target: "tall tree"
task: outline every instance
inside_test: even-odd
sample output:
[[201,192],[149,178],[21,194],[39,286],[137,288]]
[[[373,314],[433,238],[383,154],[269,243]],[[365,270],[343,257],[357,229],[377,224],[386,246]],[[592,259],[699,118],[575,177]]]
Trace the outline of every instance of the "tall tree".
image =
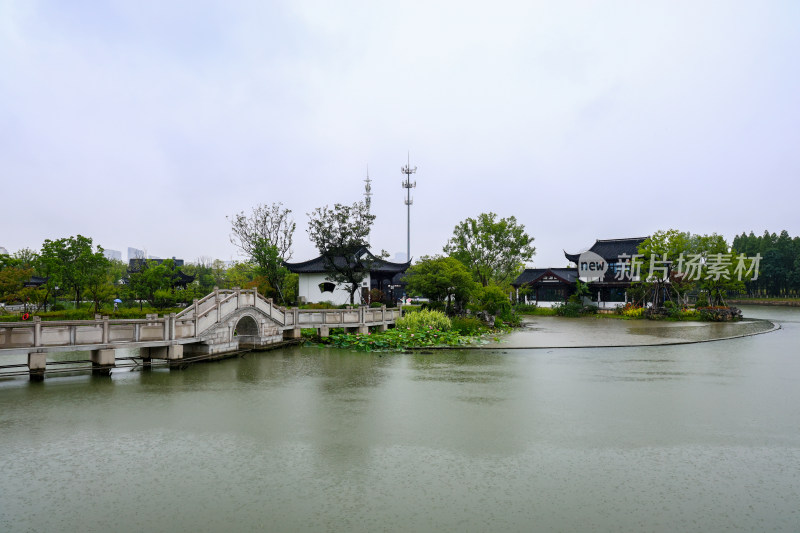
[[265,243],[276,248],[278,256],[284,261],[291,259],[293,235],[296,225],[291,216],[291,210],[283,207],[282,203],[278,202],[271,205],[258,205],[252,209],[252,213],[248,215],[243,211],[229,218],[232,232],[230,239],[245,255],[252,257],[256,249]]
[[352,206],[335,204],[333,208],[326,206],[314,210],[309,216],[309,225],[308,232],[310,240],[314,243],[322,257],[328,281],[345,284],[350,296],[350,304],[354,304],[355,294],[369,271],[374,257],[367,250],[367,238],[376,215],[371,214],[365,202],[355,202]]
[[451,303],[458,309],[463,309],[478,286],[471,274],[464,265],[454,258],[437,256],[431,257],[423,256],[417,263],[408,269],[405,276],[406,288],[411,294],[423,296],[435,302],[447,302],[447,308],[451,310]]
[[97,266],[93,258],[94,253],[103,254],[103,248],[97,245],[97,252],[93,251],[92,239],[81,235],[75,237],[63,238],[52,241],[48,239],[44,241],[40,255],[41,267],[48,275],[53,277],[53,283],[57,283],[74,294],[75,303],[77,308],[81,300],[81,295],[88,278]]
[[85,287],[94,304],[94,312],[98,313],[102,303],[110,300],[114,292],[113,280],[114,272],[111,261],[106,258],[101,247],[98,246],[98,250],[87,258],[86,266]]
[[468,218],[455,227],[453,236],[444,247],[444,251],[464,264],[472,273],[475,280],[485,286],[491,283],[503,285],[511,282],[531,259],[535,253],[535,248],[532,244],[534,239],[525,232],[524,225],[518,223],[514,216],[497,220],[497,214],[489,212],[478,215],[478,219]]
[[296,225],[291,216],[291,210],[282,207],[282,203],[274,203],[269,206],[257,205],[249,216],[241,212],[230,218],[232,231],[231,240],[257,266],[259,275],[264,277],[282,303],[286,304],[285,289],[287,271],[282,264],[292,257],[291,246]]
[[0,301],[7,302],[12,302],[24,299],[23,286],[25,282],[33,275],[34,270],[31,266],[26,267],[21,259],[4,254],[0,256]]

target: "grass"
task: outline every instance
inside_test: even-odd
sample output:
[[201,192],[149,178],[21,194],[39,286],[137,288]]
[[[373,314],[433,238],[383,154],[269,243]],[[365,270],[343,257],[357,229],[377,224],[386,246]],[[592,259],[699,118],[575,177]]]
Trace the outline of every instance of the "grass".
[[522,315],[545,316],[557,316],[556,310],[552,308],[532,306],[519,306],[514,309],[518,314]]

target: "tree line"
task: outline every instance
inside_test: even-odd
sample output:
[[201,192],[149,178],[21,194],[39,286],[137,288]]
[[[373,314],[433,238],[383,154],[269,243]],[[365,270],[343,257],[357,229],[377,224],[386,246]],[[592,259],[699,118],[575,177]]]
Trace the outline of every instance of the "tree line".
[[[228,267],[222,261],[202,258],[177,268],[172,260],[145,260],[132,270],[124,262],[106,259],[102,246],[94,244],[92,238],[80,235],[45,241],[40,250],[23,249],[12,255],[0,255],[0,302],[28,304],[38,310],[50,308],[56,299],[73,301],[76,307],[91,301],[95,311],[117,299],[129,306],[150,306],[160,309],[186,304],[216,288],[257,288],[260,293],[284,305],[291,305],[297,302],[298,276],[286,269],[286,262],[291,259],[293,239],[296,226],[290,211],[280,203],[255,206],[251,212],[241,212],[229,217],[231,241],[246,258]],[[534,254],[533,240],[514,217],[499,218],[492,212],[460,222],[443,248],[443,254],[423,257],[409,269],[405,278],[408,294],[428,298],[433,306],[456,312],[471,304],[494,310],[506,304],[511,283]],[[368,237],[375,217],[362,200],[351,205],[338,204],[318,208],[308,214],[308,236],[319,252],[330,281],[345,286],[354,305],[358,290],[376,260],[389,255],[383,250],[374,255],[369,251]],[[195,279],[187,285],[181,285],[178,270]],[[36,277],[42,278],[34,287],[28,282]]]
[[755,297],[800,297],[800,236],[791,237],[787,231],[783,230],[778,234],[765,231],[763,235],[757,237],[753,231],[736,236],[732,242],[732,248],[750,256],[761,255],[761,266],[758,278],[745,283],[745,291],[748,296]]

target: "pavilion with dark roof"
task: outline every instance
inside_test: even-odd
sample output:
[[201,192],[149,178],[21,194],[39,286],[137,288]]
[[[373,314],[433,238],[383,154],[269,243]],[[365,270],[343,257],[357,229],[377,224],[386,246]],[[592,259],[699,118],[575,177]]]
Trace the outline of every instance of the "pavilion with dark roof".
[[[638,247],[647,237],[598,240],[588,250],[603,258],[609,266],[603,279],[587,283],[590,297],[584,299],[586,304],[590,303],[601,308],[612,309],[627,302],[627,290],[631,284],[631,280],[617,280],[617,274],[620,270],[620,257],[631,257],[638,254]],[[516,288],[518,301],[547,307],[564,302],[574,293],[578,276],[578,263],[581,253],[571,254],[564,251],[565,258],[576,266],[565,268],[553,268],[527,269],[511,284]]]
[[[402,284],[402,277],[412,262],[399,263],[391,262],[374,256],[367,248],[363,247],[356,252],[353,257],[347,258],[340,256],[334,258],[334,263],[343,266],[347,260],[352,264],[358,263],[370,268],[361,285],[361,303],[370,303],[370,290],[377,289],[384,294],[383,303],[390,303],[396,300],[400,295],[399,289]],[[350,303],[349,293],[344,285],[332,282],[327,278],[328,274],[325,268],[325,260],[322,256],[307,261],[295,263],[284,263],[287,269],[299,275],[298,299],[307,303],[331,302],[335,305],[344,305]]]

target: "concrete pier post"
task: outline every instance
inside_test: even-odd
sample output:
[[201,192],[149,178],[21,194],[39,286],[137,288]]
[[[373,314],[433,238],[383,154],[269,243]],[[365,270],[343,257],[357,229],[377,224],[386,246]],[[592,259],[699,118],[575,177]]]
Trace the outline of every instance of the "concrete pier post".
[[184,350],[184,346],[181,344],[172,344],[174,345],[140,348],[140,356],[149,363],[153,359],[179,360],[183,358]]
[[184,346],[180,344],[173,344],[168,347],[167,354],[167,360],[174,360],[183,359]]
[[322,326],[318,328],[318,336],[321,338],[326,338],[329,336],[330,332],[330,328],[326,326]]
[[102,344],[108,344],[109,340],[109,316],[104,316],[102,317],[103,323]]
[[299,328],[294,328],[292,329],[284,330],[283,334],[283,338],[287,340],[293,339],[297,339],[301,338],[301,329]]
[[42,352],[28,352],[28,359],[29,377],[31,381],[43,381],[46,365],[46,353]]
[[34,341],[33,346],[37,347],[41,345],[41,317],[37,316],[33,316],[34,326]]
[[100,349],[91,351],[90,359],[91,359],[93,368],[92,373],[96,375],[102,375],[106,376],[110,375],[112,369],[115,365],[115,354],[116,350],[112,349]]

